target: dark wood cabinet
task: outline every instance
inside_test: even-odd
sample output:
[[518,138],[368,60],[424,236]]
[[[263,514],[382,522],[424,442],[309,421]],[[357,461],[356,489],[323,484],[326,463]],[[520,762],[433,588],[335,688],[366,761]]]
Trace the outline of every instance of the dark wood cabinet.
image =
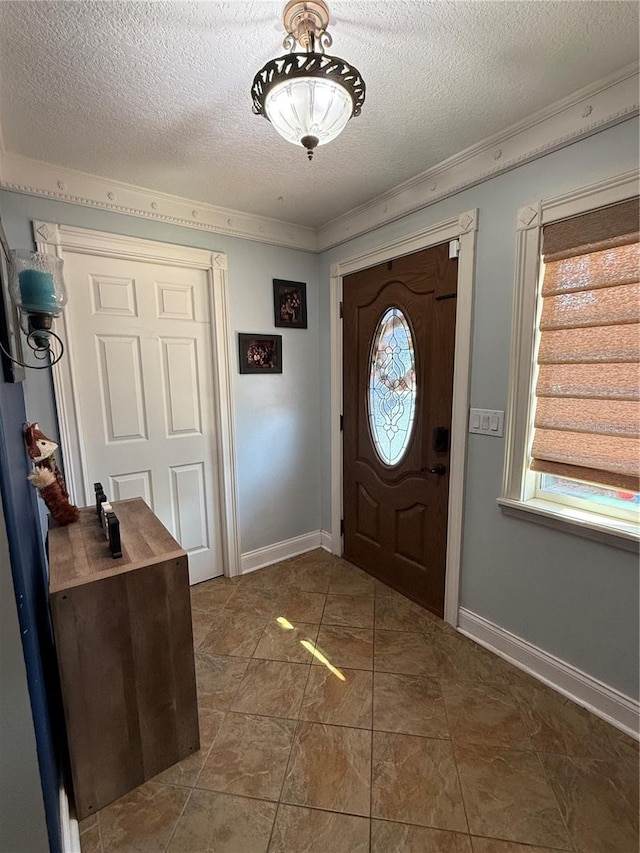
[[112,504],[120,521],[123,558],[113,559],[93,508],[82,509],[79,522],[49,531],[50,601],[65,714],[77,816],[80,820],[199,749],[199,738],[187,556],[140,497]]

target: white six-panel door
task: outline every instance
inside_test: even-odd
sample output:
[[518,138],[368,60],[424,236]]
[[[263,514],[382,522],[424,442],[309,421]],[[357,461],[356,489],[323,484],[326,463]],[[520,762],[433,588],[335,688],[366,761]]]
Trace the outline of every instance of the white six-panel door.
[[220,448],[216,433],[214,350],[208,272],[203,269],[63,249],[64,271],[69,297],[64,321],[74,404],[83,491],[87,504],[93,495],[93,483],[100,480],[111,500],[142,496],[188,553],[191,583],[223,574],[221,499],[218,463]]

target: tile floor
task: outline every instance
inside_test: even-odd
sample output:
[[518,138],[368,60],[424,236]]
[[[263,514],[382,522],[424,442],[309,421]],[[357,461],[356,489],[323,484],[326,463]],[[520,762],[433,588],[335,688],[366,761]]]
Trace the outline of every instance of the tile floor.
[[191,589],[202,749],[81,824],[82,853],[373,853],[638,853],[638,747],[631,739],[468,640],[387,587],[340,559],[318,550],[234,580],[219,578]]

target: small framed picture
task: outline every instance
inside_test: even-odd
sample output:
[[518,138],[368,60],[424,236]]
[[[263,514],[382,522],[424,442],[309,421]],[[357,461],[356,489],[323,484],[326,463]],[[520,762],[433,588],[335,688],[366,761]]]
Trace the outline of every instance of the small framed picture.
[[239,351],[239,373],[244,374],[282,373],[282,335],[270,335],[238,333]]
[[273,281],[275,326],[292,328],[307,329],[306,283],[275,279]]

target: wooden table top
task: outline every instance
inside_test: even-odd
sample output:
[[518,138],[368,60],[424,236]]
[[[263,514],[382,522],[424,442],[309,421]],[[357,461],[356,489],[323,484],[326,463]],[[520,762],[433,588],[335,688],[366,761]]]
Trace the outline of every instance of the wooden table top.
[[184,557],[186,553],[153,513],[141,497],[111,503],[119,520],[123,557],[114,560],[109,550],[108,541],[97,518],[95,507],[86,507],[80,511],[80,520],[69,525],[50,529],[48,535],[49,564],[50,568],[49,588],[52,593],[168,560]]

